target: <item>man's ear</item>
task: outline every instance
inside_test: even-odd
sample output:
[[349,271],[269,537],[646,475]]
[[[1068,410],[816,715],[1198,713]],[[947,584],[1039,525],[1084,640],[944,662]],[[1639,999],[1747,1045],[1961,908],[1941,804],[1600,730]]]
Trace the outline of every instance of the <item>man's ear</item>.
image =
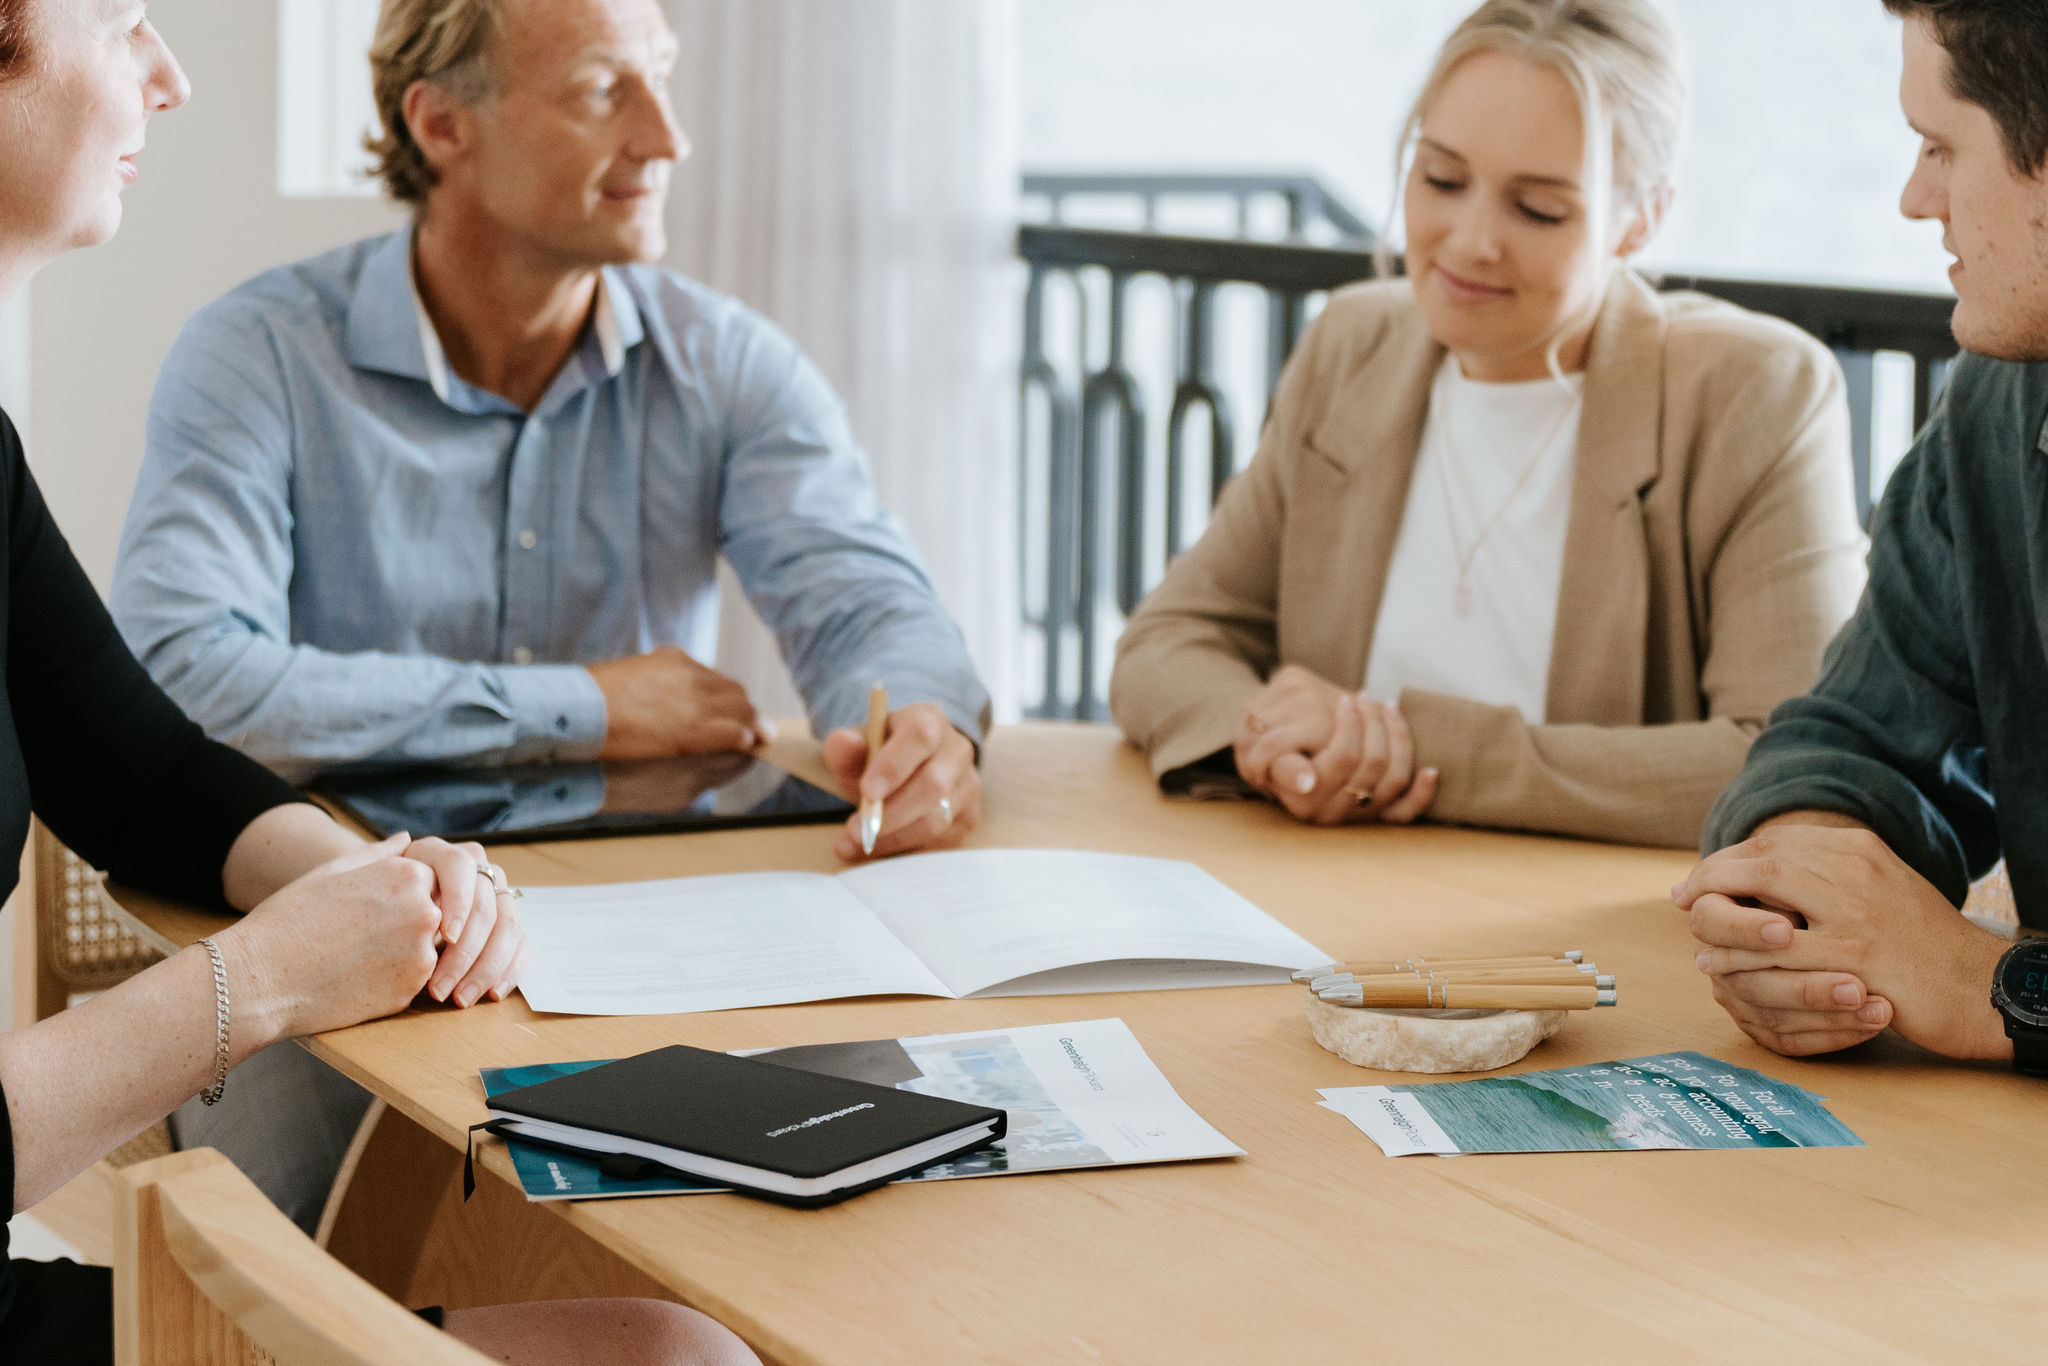
[[1640,251],[1655,237],[1668,213],[1675,195],[1674,187],[1667,183],[1656,188],[1638,211],[1620,237],[1615,253],[1617,258],[1625,260]]
[[401,111],[410,135],[428,164],[440,177],[472,151],[474,126],[471,109],[452,97],[446,89],[431,81],[417,80],[408,87],[402,99]]

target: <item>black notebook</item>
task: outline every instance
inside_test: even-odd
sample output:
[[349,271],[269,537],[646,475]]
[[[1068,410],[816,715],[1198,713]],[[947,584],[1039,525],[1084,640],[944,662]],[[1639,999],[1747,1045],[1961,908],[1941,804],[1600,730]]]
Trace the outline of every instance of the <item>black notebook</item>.
[[492,1131],[589,1153],[636,1159],[794,1205],[826,1205],[947,1159],[988,1146],[1007,1132],[1006,1111],[746,1058],[676,1045],[491,1097]]

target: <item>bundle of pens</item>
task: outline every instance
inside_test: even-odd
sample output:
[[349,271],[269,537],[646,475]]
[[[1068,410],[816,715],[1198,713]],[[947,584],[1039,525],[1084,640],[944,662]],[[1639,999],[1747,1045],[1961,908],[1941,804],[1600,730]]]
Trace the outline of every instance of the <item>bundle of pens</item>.
[[1599,973],[1595,964],[1584,962],[1582,951],[1570,950],[1559,953],[1466,958],[1427,958],[1334,964],[1294,973],[1294,980],[1307,983],[1317,998],[1331,1005],[1363,1009],[1572,1010],[1616,1005],[1615,978]]

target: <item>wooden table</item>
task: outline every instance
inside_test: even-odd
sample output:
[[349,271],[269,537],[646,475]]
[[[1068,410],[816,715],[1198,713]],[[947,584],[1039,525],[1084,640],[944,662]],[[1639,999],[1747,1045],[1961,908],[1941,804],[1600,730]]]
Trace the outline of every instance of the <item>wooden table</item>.
[[[1817,1090],[1869,1146],[1844,1150],[1386,1158],[1344,1118],[1316,1107],[1316,1088],[1396,1080],[1350,1067],[1310,1040],[1300,988],[1271,987],[958,1002],[894,998],[673,1017],[579,1018],[535,1015],[519,1000],[460,1013],[433,1007],[314,1039],[313,1049],[418,1122],[442,1158],[413,1197],[458,1218],[445,1186],[466,1126],[484,1117],[477,1067],[619,1055],[675,1041],[724,1050],[1121,1016],[1182,1095],[1249,1155],[1225,1161],[887,1188],[826,1211],[794,1211],[733,1195],[527,1206],[510,1195],[511,1165],[495,1143],[478,1149],[482,1181],[469,1265],[552,1258],[557,1286],[659,1289],[721,1317],[774,1362],[1157,1362],[1352,1359],[1571,1361],[1638,1355],[1661,1361],[2006,1359],[2032,1354],[2048,1284],[2048,1186],[2034,1169],[2048,1115],[2048,1087],[1997,1067],[1947,1064],[1891,1040],[1830,1061],[1790,1062],[1751,1046],[1713,1003],[1665,891],[1691,864],[1686,854],[1449,829],[1307,829],[1260,805],[1177,805],[1158,798],[1138,757],[1101,728],[1029,726],[999,731],[987,751],[988,821],[974,845],[1107,848],[1194,860],[1327,950],[1363,956],[1579,946],[1620,977],[1622,1007],[1578,1015],[1522,1065],[1545,1068],[1691,1047]],[[520,882],[592,882],[776,867],[831,870],[830,833],[800,829],[505,847],[500,860]],[[159,907],[140,916],[162,939],[183,943],[215,922]]]

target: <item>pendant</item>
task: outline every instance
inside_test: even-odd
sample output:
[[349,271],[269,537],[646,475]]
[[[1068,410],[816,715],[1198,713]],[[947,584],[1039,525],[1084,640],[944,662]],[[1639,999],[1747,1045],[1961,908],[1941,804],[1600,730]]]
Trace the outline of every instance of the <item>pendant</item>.
[[1454,587],[1453,606],[1455,614],[1460,618],[1468,618],[1471,614],[1473,605],[1471,588],[1468,582],[1461,577]]

